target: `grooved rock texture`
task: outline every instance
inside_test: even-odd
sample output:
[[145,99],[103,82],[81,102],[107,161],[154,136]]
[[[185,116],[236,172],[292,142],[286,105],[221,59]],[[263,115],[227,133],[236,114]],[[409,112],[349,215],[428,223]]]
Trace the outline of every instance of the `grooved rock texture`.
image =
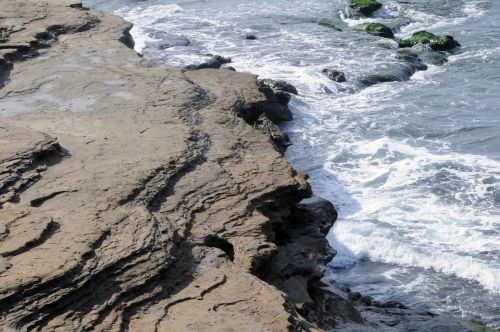
[[275,232],[292,211],[293,205],[311,193],[304,175],[294,171],[270,142],[270,137],[256,130],[237,114],[242,110],[262,113],[266,99],[258,90],[255,76],[224,70],[204,70],[185,72],[173,67],[157,67],[142,59],[130,49],[129,23],[97,11],[80,9],[77,1],[0,0],[2,11],[0,25],[0,161],[0,327],[40,331],[293,331],[317,329],[301,318],[285,294],[257,277],[277,252]]

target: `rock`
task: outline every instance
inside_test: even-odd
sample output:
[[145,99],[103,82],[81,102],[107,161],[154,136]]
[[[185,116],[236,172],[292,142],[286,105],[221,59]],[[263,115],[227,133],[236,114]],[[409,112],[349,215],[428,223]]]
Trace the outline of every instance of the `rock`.
[[283,155],[290,143],[288,135],[282,132],[280,128],[265,115],[267,114],[261,114],[257,120],[253,124],[253,126],[269,137],[272,143],[275,147],[277,151],[279,151]]
[[226,58],[218,55],[212,55],[210,59],[202,63],[189,65],[183,67],[183,70],[189,71],[190,70],[211,69],[220,69],[224,64],[231,63],[231,59],[230,58]]
[[[68,7],[66,1],[0,0],[4,25],[16,26],[5,45],[13,48],[0,52],[0,60],[10,63],[6,84],[0,91],[0,200],[0,330],[89,331],[299,331],[306,325],[313,331],[320,331],[301,316],[288,296],[258,277],[278,251],[274,232],[290,219],[297,203],[311,193],[304,174],[294,170],[270,142],[269,136],[252,127],[238,114],[246,109],[262,114],[266,98],[258,89],[255,75],[230,71],[206,69],[184,72],[175,67],[156,65],[141,57],[120,41],[131,27],[123,19],[90,9],[84,10]],[[60,34],[47,34],[53,40],[38,49],[37,33],[50,31],[56,25]],[[89,16],[97,17],[99,23],[88,30],[83,29]],[[31,59],[42,54],[44,59]]]
[[398,51],[396,57],[399,59],[406,61],[418,71],[421,70],[426,70],[429,68],[428,67],[422,59],[420,59],[419,55],[411,50],[412,49],[404,49]]
[[340,83],[346,82],[346,80],[345,73],[341,71],[330,69],[326,69],[326,68],[322,70],[322,73],[330,79],[331,80]]
[[273,258],[269,266],[264,272],[262,277],[289,295],[293,303],[306,315],[313,310],[315,301],[310,295],[308,285],[319,281],[324,272],[324,265],[332,259],[335,253],[328,243],[325,236],[336,220],[337,212],[331,203],[319,197],[314,197],[300,202],[285,227],[281,224],[274,228],[278,245],[278,253]]
[[161,31],[153,31],[149,33],[150,37],[154,39],[158,39],[158,41],[152,42],[147,42],[145,47],[154,47],[160,50],[164,50],[172,47],[181,46],[188,46],[191,44],[190,40],[186,37],[173,34]]
[[323,27],[333,29],[338,31],[342,31],[342,29],[340,28],[334,23],[330,21],[326,20],[320,20],[317,24]]
[[244,39],[249,40],[256,40],[257,38],[258,37],[254,34],[249,33],[245,34]]
[[373,303],[373,298],[369,296],[361,296],[358,301],[361,303],[365,304],[363,305],[371,306]]
[[392,30],[387,26],[383,24],[379,23],[367,23],[363,25],[363,30],[364,30],[370,34],[386,38],[394,38],[394,34]]
[[264,109],[266,116],[273,122],[277,124],[278,123],[285,121],[292,121],[293,119],[293,115],[288,106],[278,102],[273,102],[266,104],[266,105]]
[[366,16],[370,16],[376,11],[382,8],[382,4],[375,0],[350,0],[350,7],[358,11],[362,14]]
[[416,72],[416,68],[412,64],[408,63],[396,63],[376,73],[367,75],[363,77],[359,80],[362,85],[367,86],[371,86],[380,83],[389,82],[406,81]]
[[5,27],[0,27],[0,43],[4,43],[8,41],[11,31],[9,28]]
[[389,301],[387,302],[383,302],[381,303],[379,302],[378,301],[376,306],[382,308],[391,308],[404,309],[408,309],[406,306],[399,302],[393,301]]
[[289,83],[284,81],[277,81],[268,79],[258,80],[259,90],[267,97],[267,102],[264,107],[264,111],[268,119],[277,124],[284,121],[289,121],[293,120],[293,115],[288,106],[291,96],[290,94],[298,94],[297,89]]
[[261,85],[263,84],[268,86],[275,91],[280,90],[278,91],[283,91],[291,94],[298,95],[298,92],[296,88],[291,84],[283,80],[276,80],[264,79],[259,81],[260,86]]
[[348,297],[350,301],[357,301],[363,296],[358,292],[352,292],[348,294]]
[[423,45],[418,45],[412,48],[404,48],[397,51],[397,57],[408,61],[417,66],[419,62],[427,63],[434,65],[442,65],[448,61],[446,53],[441,52],[436,52],[432,50],[427,46]]
[[436,35],[426,31],[420,31],[414,33],[411,38],[402,40],[400,42],[400,47],[412,47],[420,44],[424,45],[428,45],[432,50],[437,51],[450,51],[456,48],[461,46],[452,36],[446,35]]

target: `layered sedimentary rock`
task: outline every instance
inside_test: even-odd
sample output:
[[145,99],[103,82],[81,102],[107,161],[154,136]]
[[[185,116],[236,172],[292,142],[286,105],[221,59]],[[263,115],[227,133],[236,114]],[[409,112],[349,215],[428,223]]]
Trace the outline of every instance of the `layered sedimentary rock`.
[[[312,331],[333,328],[366,330],[411,325],[421,317],[402,308],[388,309],[386,304],[368,303],[345,292],[333,293],[322,288],[320,281],[326,263],[334,253],[324,238],[336,217],[335,209],[327,201],[315,199],[295,205],[311,194],[305,175],[293,170],[282,156],[287,139],[265,113],[278,104],[285,107],[290,98],[283,86],[266,97],[254,76],[227,70],[208,69],[189,71],[154,65],[138,56],[131,48],[133,42],[128,32],[132,26],[119,18],[88,9],[71,0],[0,0],[0,269],[0,330],[63,331]],[[444,321],[425,318],[426,327],[434,328]],[[411,318],[390,320],[390,316]]]
[[304,323],[284,293],[255,276],[277,251],[274,229],[287,217],[293,205],[310,193],[304,175],[294,171],[270,142],[270,138],[249,125],[241,115],[262,113],[267,99],[258,91],[255,76],[224,70],[206,70],[187,72],[171,67],[157,67],[142,59],[130,49],[129,24],[118,18],[92,10],[78,9],[78,3],[9,0],[0,2],[3,9],[1,55],[3,87],[0,91],[0,285],[0,327],[55,331],[189,331],[280,331],[300,328]]

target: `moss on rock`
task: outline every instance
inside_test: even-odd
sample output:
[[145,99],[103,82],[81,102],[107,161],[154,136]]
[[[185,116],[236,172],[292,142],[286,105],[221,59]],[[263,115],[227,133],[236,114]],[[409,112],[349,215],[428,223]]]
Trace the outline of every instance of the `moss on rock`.
[[351,0],[351,3],[350,7],[356,9],[362,14],[366,16],[370,16],[371,15],[377,10],[381,8],[382,8],[382,4],[375,0]]
[[446,35],[436,35],[426,31],[420,31],[413,34],[411,38],[399,41],[400,47],[411,47],[415,46],[419,44],[428,45],[432,50],[439,51],[449,51],[457,47],[461,46],[452,36]]
[[394,38],[394,34],[392,30],[387,26],[383,24],[379,23],[367,23],[363,25],[363,29],[370,34],[386,38]]
[[320,20],[317,24],[323,27],[333,29],[339,31],[343,31],[333,23],[329,21],[325,20]]

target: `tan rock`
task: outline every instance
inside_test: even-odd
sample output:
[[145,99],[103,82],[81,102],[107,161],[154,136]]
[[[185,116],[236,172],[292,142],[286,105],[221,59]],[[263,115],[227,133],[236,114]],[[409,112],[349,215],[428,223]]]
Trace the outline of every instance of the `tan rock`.
[[130,25],[118,18],[93,10],[82,10],[68,6],[75,1],[0,0],[3,18],[0,26],[8,28],[8,40],[1,44],[0,63],[4,85],[0,94],[0,327],[39,331],[280,331],[305,329],[306,324],[282,292],[253,275],[276,253],[271,224],[282,222],[263,213],[270,205],[280,207],[281,218],[285,218],[293,204],[310,193],[303,175],[294,171],[270,143],[270,138],[256,130],[236,114],[242,108],[260,110],[266,99],[257,89],[255,76],[224,70],[203,70],[184,73],[174,67],[157,67],[142,59],[126,46]]

